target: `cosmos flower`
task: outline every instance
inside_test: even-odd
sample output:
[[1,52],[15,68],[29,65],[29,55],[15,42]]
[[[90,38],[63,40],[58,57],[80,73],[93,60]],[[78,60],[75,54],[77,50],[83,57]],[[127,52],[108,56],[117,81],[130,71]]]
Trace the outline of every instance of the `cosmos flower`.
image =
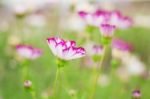
[[86,50],[86,52],[87,56],[100,55],[104,54],[103,53],[103,46],[98,44],[93,43],[95,42],[90,41],[88,42],[84,45],[84,47]]
[[131,51],[133,49],[132,45],[120,39],[116,38],[115,37],[112,41],[112,47],[113,49],[117,49],[123,51]]
[[97,64],[100,60],[102,55],[103,55],[104,51],[104,47],[101,45],[93,43],[95,42],[90,41],[88,42],[84,45],[84,47],[86,50],[86,57],[84,57],[84,58],[81,64],[83,64],[80,66],[84,66],[89,68],[98,67]]
[[89,25],[98,27],[100,24],[104,23],[106,17],[105,17],[104,13],[99,13],[97,12],[93,13],[89,13],[84,11],[80,11],[79,13],[78,11],[79,16],[83,19],[86,24]]
[[138,99],[140,99],[141,95],[141,94],[140,90],[134,90],[132,93],[133,98]]
[[130,17],[129,17],[122,15],[123,14],[118,11],[113,11],[99,10],[100,9],[96,10],[96,11],[92,13],[83,11],[81,11],[78,13],[80,17],[84,20],[86,24],[98,27],[102,24],[111,24],[116,26],[116,28],[122,29],[126,29],[132,25],[133,23]]
[[116,38],[113,38],[112,41],[111,45],[112,49],[112,57],[116,59],[120,59],[119,60],[128,55],[128,53],[129,55],[132,50],[133,50],[133,46],[127,42],[124,41],[124,40]]
[[88,14],[87,12],[83,11],[79,11],[78,13],[81,18],[85,18]]
[[121,17],[119,20],[118,25],[117,23],[117,27],[122,29],[126,29],[132,26],[133,22],[132,22],[131,18],[127,17]]
[[109,23],[114,25],[118,28],[122,29],[126,29],[132,26],[133,23],[131,18],[127,16],[123,16],[119,11],[112,11],[110,17]]
[[42,54],[42,50],[37,48],[33,48],[32,46],[26,45],[17,45],[16,48],[17,52],[20,56],[25,58],[28,59],[35,59],[41,56]]
[[79,16],[84,20],[85,24],[93,26],[96,26],[96,21],[93,20],[95,20],[92,14],[84,11],[80,11],[79,13],[78,11]]
[[107,37],[112,37],[114,33],[115,27],[114,25],[106,24],[102,24],[101,26],[100,24],[100,29],[102,36]]
[[103,46],[101,45],[94,45],[92,49],[93,49],[92,53],[93,51],[93,55],[102,55],[103,53]]
[[82,57],[85,55],[85,51],[84,48],[80,47],[76,47],[76,42],[74,41],[66,41],[60,38],[54,37],[50,38],[48,38],[47,41],[50,48],[53,54],[59,58],[63,60],[70,60]]

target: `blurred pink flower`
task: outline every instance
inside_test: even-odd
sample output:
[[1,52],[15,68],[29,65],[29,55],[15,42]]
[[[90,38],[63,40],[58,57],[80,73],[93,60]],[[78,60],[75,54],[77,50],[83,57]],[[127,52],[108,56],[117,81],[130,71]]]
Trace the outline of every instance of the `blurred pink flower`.
[[131,19],[132,18],[126,17],[128,16],[123,16],[122,13],[121,13],[118,11],[113,11],[99,10],[100,9],[96,10],[96,11],[92,13],[83,11],[78,12],[79,16],[84,20],[86,24],[94,26],[99,27],[99,25],[104,24],[111,24],[116,26],[116,28],[125,29],[131,26],[133,23]]
[[87,12],[83,11],[79,11],[78,13],[81,18],[85,18],[88,14]]
[[101,45],[94,45],[92,49],[93,49],[92,53],[93,51],[93,55],[102,55],[103,53],[103,46]]
[[114,33],[115,27],[114,25],[106,24],[102,24],[101,26],[100,24],[100,29],[102,36],[107,37],[112,37]]
[[116,11],[112,11],[110,15],[110,18],[108,23],[115,25],[116,27],[122,29],[126,29],[132,26],[133,23],[131,18],[126,16],[124,16],[120,13],[122,12]]
[[103,53],[103,46],[99,44],[95,44],[94,42],[90,41],[88,42],[84,45],[84,47],[86,50],[86,52],[87,56],[100,55],[100,57]]
[[115,49],[113,48],[123,51],[131,51],[133,48],[134,47],[130,44],[120,39],[116,38],[115,37],[112,41],[112,48]]
[[96,26],[97,28],[100,24],[104,23],[105,17],[104,18],[104,13],[101,13],[101,14],[94,12],[96,13],[89,13],[84,11],[80,11],[79,13],[78,11],[79,16],[84,20],[87,25]]
[[117,27],[122,29],[126,29],[132,26],[133,22],[132,22],[131,18],[127,17],[121,17],[119,20]]
[[54,37],[50,38],[47,39],[48,43],[49,46],[53,54],[59,58],[63,60],[70,60],[82,57],[85,55],[85,49],[81,47],[76,47],[76,42],[74,41],[66,41],[60,38]]
[[37,48],[33,48],[32,46],[24,45],[17,45],[16,48],[18,54],[22,57],[29,59],[35,59],[41,56],[42,54],[42,50]]
[[141,94],[140,90],[134,90],[132,94],[132,96],[136,99],[140,99],[141,95]]

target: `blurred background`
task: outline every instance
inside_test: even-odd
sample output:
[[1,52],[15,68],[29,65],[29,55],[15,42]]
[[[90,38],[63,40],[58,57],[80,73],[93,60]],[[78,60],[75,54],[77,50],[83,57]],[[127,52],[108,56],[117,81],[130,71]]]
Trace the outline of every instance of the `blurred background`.
[[[46,39],[52,36],[58,36],[62,37],[66,39],[71,39],[76,40],[79,45],[84,45],[79,37],[84,37],[85,27],[83,20],[79,17],[77,13],[82,10],[87,11],[94,11],[97,9],[102,9],[110,11],[115,10],[120,11],[123,15],[131,17],[133,20],[133,25],[131,28],[124,30],[117,30],[116,36],[132,44],[134,48],[133,53],[144,65],[146,71],[142,76],[147,78],[129,78],[125,71],[120,73],[122,74],[121,78],[115,77],[109,75],[106,70],[99,81],[99,88],[96,95],[98,97],[94,99],[131,99],[131,94],[134,89],[140,89],[142,94],[142,99],[150,99],[149,89],[150,85],[149,75],[150,55],[150,15],[150,0],[0,0],[0,99],[29,99],[31,98],[24,90],[22,86],[20,65],[22,60],[16,54],[15,46],[18,44],[25,44],[32,45],[39,48],[42,48],[44,53],[41,57],[31,62],[30,67],[31,78],[33,81],[35,89],[39,99],[48,99],[47,97],[51,95],[51,91],[55,75],[56,68],[55,59],[50,50],[47,44]],[[82,94],[85,90],[86,83],[89,79],[89,74],[90,70],[85,66],[81,64],[83,59],[80,60],[76,60],[69,63],[70,66],[65,66],[65,72],[67,72],[67,77],[69,81],[71,87],[68,91],[69,94],[73,92],[77,94],[78,99],[87,99],[86,96],[89,93],[85,93],[81,96],[80,91]],[[70,99],[69,96],[63,93],[56,99]],[[98,34],[92,34],[98,37]],[[136,63],[132,65],[137,65]],[[77,66],[74,64],[78,64]]]

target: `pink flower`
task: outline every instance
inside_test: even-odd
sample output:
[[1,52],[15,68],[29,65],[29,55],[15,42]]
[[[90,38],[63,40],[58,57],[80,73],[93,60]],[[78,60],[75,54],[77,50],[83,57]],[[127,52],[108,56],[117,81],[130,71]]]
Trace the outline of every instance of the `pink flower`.
[[111,11],[101,10],[97,10],[93,13],[82,11],[78,12],[79,16],[84,20],[86,24],[94,26],[99,27],[99,25],[104,24],[110,24],[114,25],[118,28],[123,29],[125,29],[131,26],[133,23],[131,19],[131,18],[124,16],[118,11]]
[[80,17],[84,20],[87,25],[96,26],[97,28],[100,24],[105,23],[106,19],[108,18],[108,14],[104,11],[100,10],[95,11],[97,12],[91,13],[83,11],[79,11],[78,13]]
[[118,11],[113,11],[112,10],[110,19],[109,23],[114,25],[118,28],[122,29],[126,29],[130,27],[133,23],[130,17],[124,16]]
[[112,11],[110,15],[109,23],[115,25],[118,29],[119,22],[120,24],[120,19],[122,18],[122,14],[118,11]]
[[133,23],[131,19],[132,18],[126,17],[122,17],[119,19],[118,28],[124,29],[128,29],[127,28],[131,27],[131,26]]
[[76,42],[74,41],[66,41],[60,38],[54,37],[53,38],[49,38],[47,39],[48,43],[49,46],[53,54],[59,58],[63,60],[70,60],[82,57],[85,55],[85,51],[84,48],[80,47],[76,47]]
[[96,26],[96,21],[94,20],[96,20],[92,14],[90,13],[88,13],[84,11],[80,11],[79,13],[78,11],[79,16],[84,20],[85,24],[93,26]]
[[111,12],[103,10],[96,10],[93,15],[93,16],[97,17],[97,19],[101,18],[102,20],[99,24],[98,26],[103,23],[107,23],[109,21],[111,14]]
[[101,26],[100,24],[100,29],[102,36],[107,37],[112,37],[114,33],[115,27],[114,25],[106,24],[102,24]]
[[17,45],[16,48],[18,54],[22,57],[29,59],[35,59],[41,56],[42,54],[42,50],[37,48],[33,48],[32,46],[24,45]]
[[102,55],[103,53],[103,46],[101,45],[94,45],[93,48],[93,55]]
[[132,96],[136,99],[140,99],[141,95],[141,94],[140,90],[135,90],[132,92]]
[[78,13],[81,18],[85,18],[88,14],[87,12],[83,11],[79,11]]
[[115,39],[112,40],[112,48],[113,48],[123,51],[131,51],[133,49],[132,45],[120,39],[115,38]]

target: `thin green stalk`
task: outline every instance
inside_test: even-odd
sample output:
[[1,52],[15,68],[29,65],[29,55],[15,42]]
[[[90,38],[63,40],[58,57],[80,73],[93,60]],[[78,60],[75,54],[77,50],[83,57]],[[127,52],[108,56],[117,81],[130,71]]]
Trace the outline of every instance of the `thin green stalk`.
[[32,99],[36,99],[35,91],[30,91],[32,98]]
[[55,79],[54,83],[53,92],[54,97],[57,90],[55,89],[57,89],[57,85],[59,74],[60,70],[59,72],[60,67],[57,67]]
[[33,91],[33,87],[29,88],[26,88],[27,93],[28,92],[32,99],[37,99],[36,96],[36,94],[34,90]]
[[[106,46],[104,46],[104,52],[99,63],[98,64],[98,70],[96,71],[95,69],[94,72],[95,70],[94,75],[94,79],[92,85],[93,85],[91,89],[91,94],[89,98],[90,99],[94,99],[96,91],[97,82],[100,75],[100,71],[102,67],[102,64],[104,60],[106,50]],[[95,66],[95,68],[96,68],[96,67]],[[96,72],[96,73],[95,74],[95,72]]]
[[[22,70],[23,74],[22,77],[23,75],[22,79],[23,77],[23,81],[28,80],[29,80],[30,77],[29,70],[30,61],[29,60],[25,60],[23,64]],[[32,85],[28,88],[27,89],[25,85],[24,87],[25,87],[27,92],[30,94],[31,94],[32,99],[36,99],[36,94],[34,90],[33,89]]]
[[[70,87],[68,83],[68,79],[66,78],[66,74],[63,69],[61,72],[61,78],[63,75],[63,83],[62,81],[63,84],[62,85],[65,91],[68,93],[68,91],[70,88]],[[74,95],[69,95],[71,99],[77,99],[77,98],[76,94],[72,94]]]

